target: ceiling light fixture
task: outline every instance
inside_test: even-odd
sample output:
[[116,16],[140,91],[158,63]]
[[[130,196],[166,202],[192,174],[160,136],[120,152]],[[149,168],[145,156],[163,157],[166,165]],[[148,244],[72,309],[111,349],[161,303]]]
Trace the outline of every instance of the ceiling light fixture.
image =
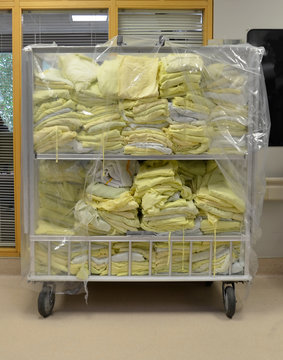
[[108,16],[106,15],[72,15],[72,21],[103,21],[107,21]]

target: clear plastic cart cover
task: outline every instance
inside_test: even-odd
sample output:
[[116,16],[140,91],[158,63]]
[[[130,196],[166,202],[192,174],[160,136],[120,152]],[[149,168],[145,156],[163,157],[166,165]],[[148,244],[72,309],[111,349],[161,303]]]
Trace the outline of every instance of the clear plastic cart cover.
[[68,281],[72,280],[87,281],[97,276],[154,276],[158,275],[215,277],[219,276],[252,275],[257,268],[251,260],[252,245],[257,240],[264,193],[265,177],[264,166],[270,126],[267,100],[261,67],[264,49],[247,45],[202,47],[176,46],[167,41],[149,40],[115,37],[105,44],[86,48],[28,46],[23,52],[23,103],[23,272],[32,280]]

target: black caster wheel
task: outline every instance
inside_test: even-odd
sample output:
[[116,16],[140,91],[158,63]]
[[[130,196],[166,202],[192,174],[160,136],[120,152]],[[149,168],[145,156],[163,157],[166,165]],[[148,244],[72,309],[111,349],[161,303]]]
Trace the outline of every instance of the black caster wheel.
[[51,315],[55,302],[55,293],[52,285],[44,285],[43,288],[40,293],[38,299],[38,311],[42,317],[46,318],[50,315]]
[[223,284],[222,288],[223,302],[225,310],[226,316],[231,319],[235,313],[236,307],[236,303],[235,288],[233,283],[228,285]]

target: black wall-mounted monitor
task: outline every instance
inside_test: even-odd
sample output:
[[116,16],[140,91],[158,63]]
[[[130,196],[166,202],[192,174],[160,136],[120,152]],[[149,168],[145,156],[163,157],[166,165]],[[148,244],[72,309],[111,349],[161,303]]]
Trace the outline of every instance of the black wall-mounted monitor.
[[269,143],[270,146],[283,146],[283,29],[251,29],[247,35],[247,42],[255,46],[263,46],[267,53],[264,55],[262,64],[264,73],[267,91],[269,106],[271,121],[271,129]]

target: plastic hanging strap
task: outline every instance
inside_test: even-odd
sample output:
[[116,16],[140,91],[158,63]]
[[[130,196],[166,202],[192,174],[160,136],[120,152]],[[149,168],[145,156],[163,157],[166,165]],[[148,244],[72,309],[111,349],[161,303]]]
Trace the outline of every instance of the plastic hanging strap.
[[171,249],[171,232],[169,232],[168,237],[168,256],[167,265],[168,267],[170,263]]
[[185,231],[183,227],[183,231],[182,246],[183,244],[182,253],[182,271],[184,271],[184,261],[185,251],[185,247],[184,236],[185,238],[184,231]]
[[58,126],[56,126],[56,163],[58,163]]
[[88,285],[87,281],[84,281],[83,284],[84,284],[85,296],[84,296],[86,304],[88,305],[88,294],[89,296],[88,290],[87,283]]

